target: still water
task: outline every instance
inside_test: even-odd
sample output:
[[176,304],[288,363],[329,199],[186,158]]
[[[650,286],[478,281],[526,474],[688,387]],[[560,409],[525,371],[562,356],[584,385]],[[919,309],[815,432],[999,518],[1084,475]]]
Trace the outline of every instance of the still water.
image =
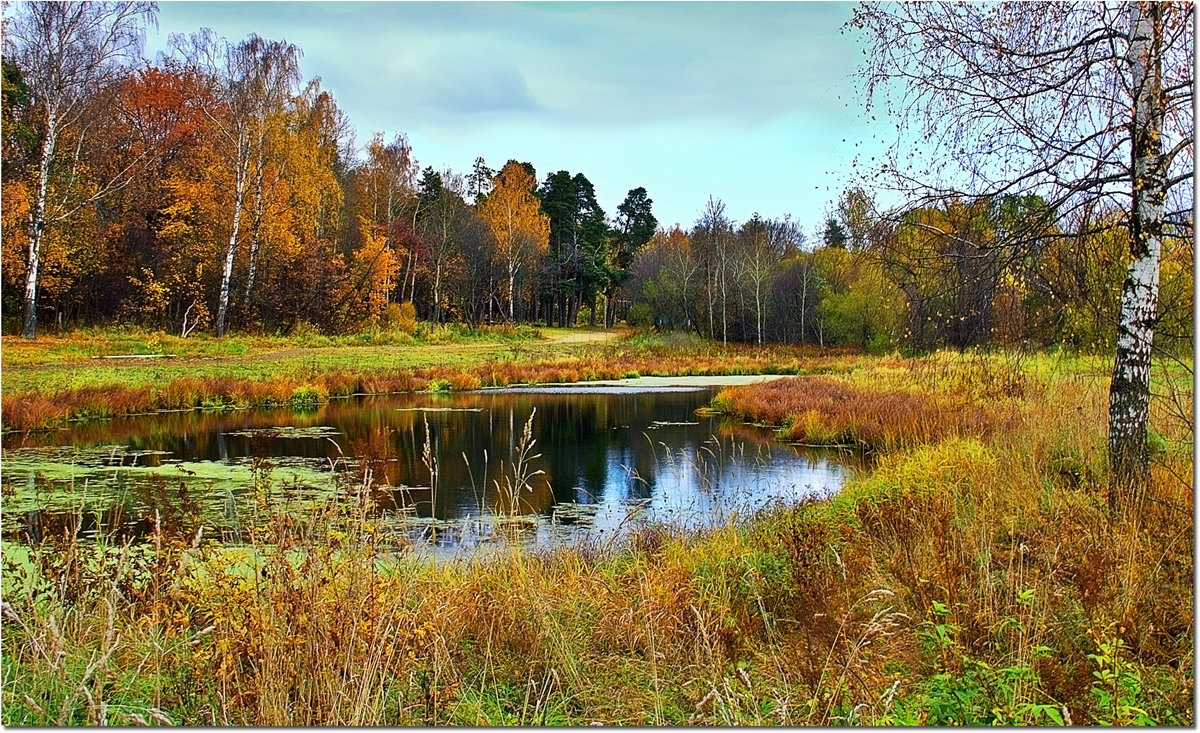
[[710,402],[714,389],[637,389],[580,386],[469,393],[399,395],[334,401],[314,411],[262,410],[220,413],[178,412],[82,424],[50,434],[9,436],[4,439],[0,479],[3,486],[3,536],[28,541],[52,530],[67,514],[85,514],[84,530],[120,531],[135,536],[157,522],[186,511],[197,516],[209,535],[236,543],[252,508],[266,496],[300,513],[311,503],[350,494],[368,477],[389,525],[405,544],[438,552],[456,552],[514,541],[538,547],[589,539],[614,542],[630,529],[648,523],[711,527],[775,503],[790,503],[835,492],[860,460],[844,453],[806,449],[774,441],[769,430],[695,412]]

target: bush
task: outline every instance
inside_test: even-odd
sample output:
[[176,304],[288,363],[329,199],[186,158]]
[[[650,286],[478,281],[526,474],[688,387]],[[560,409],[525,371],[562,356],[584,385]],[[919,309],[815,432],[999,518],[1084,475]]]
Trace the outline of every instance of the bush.
[[402,303],[390,303],[387,307],[384,314],[384,320],[386,327],[390,330],[399,331],[411,335],[415,335],[417,331],[417,319],[415,307],[409,300]]
[[323,403],[328,401],[328,393],[323,386],[306,384],[295,388],[291,396],[290,401],[293,406],[309,406]]
[[648,304],[639,303],[632,306],[626,319],[628,326],[636,328],[644,328],[653,326],[653,314]]

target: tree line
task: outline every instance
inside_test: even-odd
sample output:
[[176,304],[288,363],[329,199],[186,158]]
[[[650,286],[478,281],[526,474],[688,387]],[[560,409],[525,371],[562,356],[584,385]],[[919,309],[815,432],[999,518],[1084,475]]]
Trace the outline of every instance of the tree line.
[[[604,212],[586,175],[562,170],[539,177],[531,163],[511,160],[494,170],[480,157],[466,174],[420,166],[406,137],[377,134],[357,147],[350,122],[318,78],[303,80],[298,46],[254,36],[233,43],[206,30],[174,37],[155,65],[140,59],[142,32],[157,10],[148,3],[31,3],[21,7],[6,31],[3,64],[3,297],[6,322],[32,337],[40,320],[58,324],[128,322],[180,332],[242,330],[286,332],[304,323],[325,331],[357,331],[420,319],[432,321],[629,324],[684,330],[725,342],[855,345],[871,350],[1060,344],[1085,350],[1111,348],[1116,341],[1122,282],[1128,272],[1131,230],[1128,208],[1101,196],[1067,207],[1032,190],[923,196],[890,211],[878,211],[872,193],[858,186],[844,192],[810,237],[789,216],[732,221],[722,201],[711,197],[690,229],[659,227],[646,189],[634,187],[611,216]],[[1191,343],[1192,244],[1189,230],[1177,229],[1162,238],[1158,344],[1169,348]]]
[[[1035,195],[963,197],[881,211],[868,191],[851,187],[833,204],[828,218],[811,238],[790,218],[768,219],[756,214],[742,224],[730,220],[720,199],[711,199],[693,228],[659,230],[634,259],[628,290],[630,325],[692,331],[713,340],[856,346],[873,351],[985,347],[1036,348],[1055,346],[1090,352],[1108,351],[1115,347],[1122,286],[1129,266],[1129,234],[1119,209],[1098,207],[1077,210],[1070,218],[1050,216],[1045,200]],[[1163,238],[1157,321],[1158,347],[1169,353],[1189,353],[1193,342],[1193,239],[1182,234]]]
[[419,166],[405,137],[376,134],[359,150],[349,120],[319,79],[302,79],[299,46],[252,35],[234,43],[207,31],[170,37],[170,51],[151,64],[140,58],[145,26],[156,18],[153,3],[30,3],[20,7],[6,28],[3,62],[3,294],[5,315],[22,314],[21,331],[30,338],[47,319],[57,324],[131,322],[183,333],[201,330],[289,331],[302,322],[325,331],[360,331],[414,316],[433,321],[539,321],[554,324],[615,322],[618,289],[628,277],[633,255],[658,228],[646,189],[634,187],[610,218],[598,204],[594,187],[583,173],[553,172],[540,181],[532,164],[510,160],[495,171],[480,157],[468,174]]

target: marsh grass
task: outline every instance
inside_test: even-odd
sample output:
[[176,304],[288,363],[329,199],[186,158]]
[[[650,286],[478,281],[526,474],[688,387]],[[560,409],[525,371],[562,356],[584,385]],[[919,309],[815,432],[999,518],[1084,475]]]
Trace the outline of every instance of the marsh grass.
[[[928,394],[979,406],[990,428],[977,434],[956,424],[879,452],[873,468],[831,499],[772,509],[704,531],[647,526],[619,544],[591,543],[539,552],[519,549],[437,564],[404,551],[404,542],[379,519],[367,476],[344,471],[346,498],[295,511],[265,492],[234,547],[198,537],[186,521],[160,524],[146,543],[83,540],[69,528],[31,548],[25,562],[5,551],[3,720],[6,724],[152,722],[201,724],[744,725],[1193,723],[1192,532],[1191,451],[1167,450],[1157,455],[1146,502],[1127,514],[1111,514],[1104,493],[1104,380],[1077,366],[1041,362],[933,365],[896,359],[865,366],[839,382],[862,395],[872,383],[885,395]],[[1181,444],[1180,426],[1166,420],[1156,425],[1167,445]],[[830,424],[850,408],[812,402]],[[990,384],[968,376],[981,368],[997,372]]]
[[0,422],[5,432],[55,428],[70,420],[102,419],[161,410],[198,409],[217,410],[280,406],[302,407],[357,394],[382,394],[422,391],[459,391],[524,384],[566,383],[622,378],[634,375],[661,376],[781,373],[786,374],[849,371],[861,358],[850,355],[816,355],[812,350],[784,347],[762,350],[734,347],[677,352],[665,347],[638,347],[627,343],[572,349],[556,354],[554,349],[522,350],[517,340],[512,352],[478,349],[457,355],[427,350],[402,351],[395,359],[411,358],[423,366],[382,366],[369,354],[297,365],[286,359],[276,363],[254,359],[254,376],[235,376],[242,366],[203,367],[204,377],[174,372],[171,367],[110,368],[97,377],[73,373],[71,377],[97,383],[61,389],[14,387],[6,376]]

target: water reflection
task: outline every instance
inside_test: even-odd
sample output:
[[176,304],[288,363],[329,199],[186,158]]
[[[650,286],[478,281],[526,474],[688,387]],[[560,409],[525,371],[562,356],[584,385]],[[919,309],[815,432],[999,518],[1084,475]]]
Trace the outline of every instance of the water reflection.
[[[309,413],[273,410],[220,413],[180,412],[77,425],[57,433],[6,437],[1,481],[5,491],[5,534],[30,533],[32,516],[40,527],[50,520],[46,512],[119,506],[119,515],[132,523],[180,506],[182,490],[205,523],[227,536],[250,499],[255,473],[270,468],[271,486],[294,499],[324,499],[370,476],[375,501],[398,520],[397,529],[412,540],[444,547],[471,547],[497,540],[499,530],[536,545],[572,540],[585,532],[609,537],[648,521],[710,526],[776,502],[789,502],[837,490],[855,459],[844,454],[806,450],[775,442],[765,430],[694,413],[711,400],[712,390],[633,392],[611,389],[582,392],[515,391],[355,398],[331,403]],[[526,515],[526,519],[498,522],[496,518]]]

